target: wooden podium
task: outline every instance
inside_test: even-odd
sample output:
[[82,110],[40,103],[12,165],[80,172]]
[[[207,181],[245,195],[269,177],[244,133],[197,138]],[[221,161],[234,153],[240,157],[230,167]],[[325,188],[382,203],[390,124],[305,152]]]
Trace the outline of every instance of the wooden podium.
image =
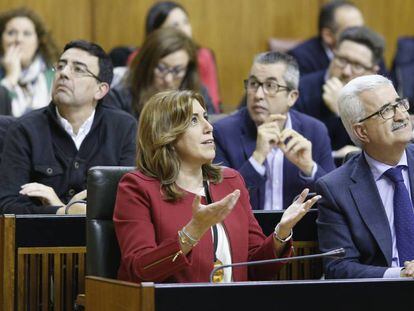
[[251,311],[262,310],[302,311],[307,310],[333,310],[337,311],[346,310],[412,310],[413,306],[412,298],[414,293],[414,280],[408,279],[385,280],[381,279],[287,281],[261,282],[246,282],[223,284],[197,283],[191,284],[160,284],[148,283],[136,284],[95,277],[86,277],[86,311],[124,310],[133,311],[195,310],[200,311],[223,310]]

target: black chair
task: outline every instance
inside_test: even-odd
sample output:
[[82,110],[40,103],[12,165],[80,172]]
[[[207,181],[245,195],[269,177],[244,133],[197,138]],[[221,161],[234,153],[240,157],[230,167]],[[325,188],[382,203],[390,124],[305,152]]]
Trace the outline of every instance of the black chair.
[[120,262],[120,252],[118,242],[115,233],[112,219],[118,184],[122,176],[126,173],[136,169],[133,167],[93,167],[88,172],[88,179],[87,183],[88,195],[87,222],[87,261],[86,271],[88,275],[110,278],[117,278],[117,272]]

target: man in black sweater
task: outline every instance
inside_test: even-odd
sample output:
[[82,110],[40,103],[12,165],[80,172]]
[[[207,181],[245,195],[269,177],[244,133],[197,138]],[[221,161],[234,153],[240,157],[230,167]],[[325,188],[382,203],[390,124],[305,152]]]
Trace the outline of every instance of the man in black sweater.
[[96,44],[84,41],[72,41],[66,45],[55,68],[55,77],[52,92],[52,101],[49,106],[29,113],[18,120],[11,126],[5,139],[0,170],[0,213],[29,214],[39,213],[54,214],[86,214],[86,203],[74,203],[86,199],[86,177],[89,168],[98,165],[121,165],[130,166],[134,165],[135,149],[136,122],[133,117],[120,111],[110,110],[100,106],[101,99],[108,93],[113,74],[111,61],[102,48]]

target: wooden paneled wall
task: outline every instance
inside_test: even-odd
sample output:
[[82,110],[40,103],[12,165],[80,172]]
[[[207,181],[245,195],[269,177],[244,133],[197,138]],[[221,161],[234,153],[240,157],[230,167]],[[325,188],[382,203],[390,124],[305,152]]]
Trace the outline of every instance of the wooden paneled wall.
[[[194,38],[199,44],[212,48],[215,52],[218,65],[222,99],[228,111],[236,106],[243,92],[242,81],[248,73],[253,55],[267,48],[268,37],[289,38],[307,38],[317,33],[317,18],[319,5],[327,0],[178,0],[189,12],[193,29]],[[33,8],[45,19],[60,46],[71,39],[80,38],[96,41],[107,49],[120,45],[141,45],[144,33],[144,21],[147,10],[156,1],[152,0],[1,0],[0,11],[23,5]],[[353,0],[361,9],[365,17],[367,25],[385,36],[387,43],[386,60],[389,65],[395,52],[396,38],[403,35],[414,35],[414,23],[411,16],[414,11],[414,0]]]

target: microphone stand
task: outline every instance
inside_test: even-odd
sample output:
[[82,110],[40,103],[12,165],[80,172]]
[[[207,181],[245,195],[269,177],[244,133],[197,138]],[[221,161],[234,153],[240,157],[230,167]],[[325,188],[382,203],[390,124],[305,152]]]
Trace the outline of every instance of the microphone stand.
[[215,273],[219,270],[224,269],[229,267],[250,266],[257,265],[274,263],[283,262],[287,262],[301,260],[307,260],[319,258],[328,257],[340,258],[345,256],[345,248],[339,248],[324,253],[318,254],[290,257],[284,258],[280,258],[264,260],[247,262],[234,263],[232,264],[218,266],[213,269],[210,274],[210,283],[213,283],[212,279]]

